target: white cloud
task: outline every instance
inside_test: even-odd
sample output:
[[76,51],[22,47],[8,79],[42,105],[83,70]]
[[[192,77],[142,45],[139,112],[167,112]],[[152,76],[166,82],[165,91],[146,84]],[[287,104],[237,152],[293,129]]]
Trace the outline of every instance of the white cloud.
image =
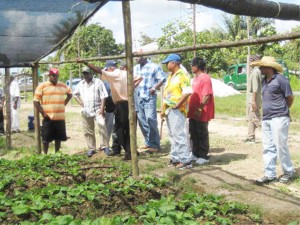
[[[135,0],[130,2],[131,14],[132,30],[134,43],[132,45],[138,45],[138,41],[140,37],[141,32],[147,34],[149,37],[154,38],[160,37],[162,34],[161,28],[165,26],[170,22],[179,20],[186,21],[190,18],[192,18],[192,11],[190,4],[182,3],[178,1],[158,0]],[[96,13],[91,20],[90,23],[99,23],[103,26],[113,31],[114,36],[118,43],[124,43],[124,30],[123,26],[122,3],[120,2],[109,2]],[[224,14],[222,11],[197,5],[196,10],[196,23],[197,31],[202,31],[211,27],[222,26],[222,15]],[[296,21],[289,21],[275,20],[275,25],[278,32],[284,32],[291,31],[291,27],[299,26],[300,22]],[[300,0],[279,0],[282,2],[291,3],[300,5]]]

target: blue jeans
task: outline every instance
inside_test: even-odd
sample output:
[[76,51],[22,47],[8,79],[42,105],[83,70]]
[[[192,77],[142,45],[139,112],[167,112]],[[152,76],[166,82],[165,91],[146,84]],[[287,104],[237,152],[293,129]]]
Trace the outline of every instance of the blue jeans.
[[285,174],[289,175],[293,175],[294,170],[291,159],[288,146],[287,145],[289,124],[290,124],[290,117],[277,117],[269,120],[262,120],[262,134],[263,150],[264,170],[265,176],[272,178],[276,177],[276,166],[277,156],[278,156],[281,164],[282,170]]
[[166,120],[168,129],[169,131],[169,137],[171,145],[170,157],[173,162],[179,162],[186,163],[190,162],[189,150],[187,129],[185,129],[186,117],[177,109],[171,109],[167,116]]
[[152,96],[151,95],[149,99],[138,98],[138,110],[137,115],[140,128],[145,139],[145,145],[150,147],[153,148],[160,148],[160,140],[157,121],[156,102],[156,95]]

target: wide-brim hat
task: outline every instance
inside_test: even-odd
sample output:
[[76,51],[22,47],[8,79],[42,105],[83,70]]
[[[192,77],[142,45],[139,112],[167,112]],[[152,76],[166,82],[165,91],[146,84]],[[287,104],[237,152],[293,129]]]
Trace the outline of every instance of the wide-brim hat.
[[255,61],[250,64],[251,66],[266,67],[270,67],[274,69],[278,72],[282,73],[283,71],[283,70],[282,66],[278,63],[277,63],[275,58],[270,56],[265,56],[260,60]]

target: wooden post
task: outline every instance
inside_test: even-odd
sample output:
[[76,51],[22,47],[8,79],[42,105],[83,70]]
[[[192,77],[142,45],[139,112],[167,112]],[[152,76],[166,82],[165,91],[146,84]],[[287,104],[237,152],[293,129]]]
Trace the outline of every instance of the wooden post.
[[125,46],[125,47],[127,70],[128,104],[129,111],[130,133],[130,142],[132,161],[132,168],[133,176],[135,177],[139,176],[139,172],[137,155],[136,144],[136,125],[135,127],[136,120],[136,116],[134,106],[134,96],[133,73],[133,65],[132,42],[132,38],[131,21],[130,2],[128,1],[122,1],[123,17],[124,24]]
[[[34,112],[34,122],[35,138],[36,152],[37,154],[41,154],[41,143],[40,120],[39,113],[36,107],[33,104]],[[33,86],[33,95],[35,91],[35,90],[38,85],[38,64],[35,64],[32,68]]]
[[5,93],[6,111],[6,148],[8,149],[12,149],[11,132],[11,101],[10,88],[11,80],[12,82],[10,75],[10,70],[9,68],[5,68],[5,88],[4,86]]

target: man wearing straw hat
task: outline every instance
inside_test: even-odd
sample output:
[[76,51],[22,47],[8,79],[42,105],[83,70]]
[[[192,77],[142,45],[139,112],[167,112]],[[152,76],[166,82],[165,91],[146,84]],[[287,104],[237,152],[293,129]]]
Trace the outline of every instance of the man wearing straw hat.
[[268,184],[277,181],[276,172],[276,165],[277,157],[278,155],[283,173],[279,178],[278,181],[282,183],[287,183],[293,179],[294,171],[287,143],[290,120],[290,114],[289,109],[292,104],[294,99],[289,80],[281,74],[283,69],[281,65],[277,63],[274,57],[266,56],[260,60],[251,63],[251,66],[258,66],[265,77],[262,81],[262,100],[263,104],[262,132],[263,150],[264,172],[264,177],[256,180],[256,184]]

